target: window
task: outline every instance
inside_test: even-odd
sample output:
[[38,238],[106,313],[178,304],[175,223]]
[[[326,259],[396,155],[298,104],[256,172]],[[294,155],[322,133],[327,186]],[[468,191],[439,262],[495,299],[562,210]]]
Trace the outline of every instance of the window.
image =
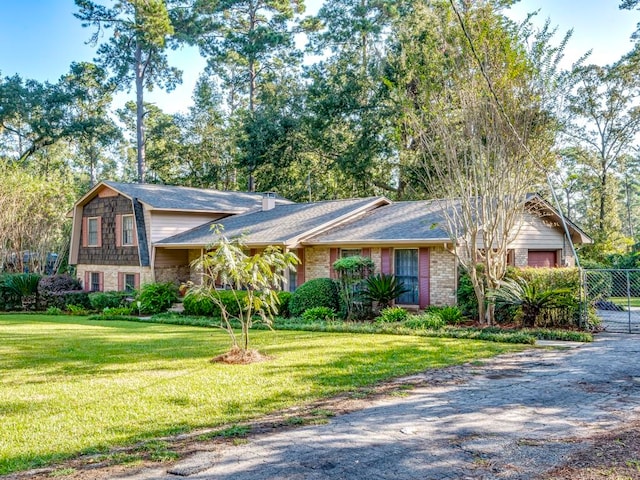
[[418,260],[418,249],[396,249],[394,252],[395,262],[394,269],[397,280],[403,283],[405,288],[410,290],[403,294],[396,299],[396,303],[407,305],[415,305],[419,304]]
[[297,286],[297,271],[293,270],[294,271],[289,271],[289,279],[288,288],[289,292],[293,292],[296,290]]
[[100,291],[101,287],[100,277],[100,273],[98,272],[91,272],[90,275],[90,291],[94,292],[95,291]]
[[124,290],[128,292],[131,292],[135,290],[136,286],[136,278],[135,274],[124,274]]
[[87,218],[87,232],[88,230],[87,238],[88,242],[87,243],[88,246],[99,246],[99,232],[100,228],[99,221],[99,217]]
[[134,245],[134,215],[122,215],[122,246],[129,246]]
[[343,258],[353,256],[359,256],[363,253],[361,249],[341,249],[340,254],[340,258]]

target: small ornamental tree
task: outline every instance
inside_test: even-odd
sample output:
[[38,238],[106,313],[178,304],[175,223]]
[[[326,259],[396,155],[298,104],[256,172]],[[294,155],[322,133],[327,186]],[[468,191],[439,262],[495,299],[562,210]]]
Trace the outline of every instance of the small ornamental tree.
[[373,273],[375,266],[371,259],[367,257],[357,256],[348,256],[340,259],[333,263],[333,268],[338,274],[338,283],[340,296],[344,304],[346,310],[344,319],[349,320],[354,313],[356,302],[360,301],[362,291],[365,280]]
[[[232,347],[227,358],[239,363],[246,363],[257,357],[256,352],[249,351],[249,331],[257,317],[261,321],[270,327],[274,314],[278,313],[279,298],[278,294],[285,279],[285,273],[299,263],[298,257],[290,252],[282,252],[279,247],[269,246],[254,255],[248,255],[241,237],[230,239],[223,235],[221,225],[214,225],[212,229],[217,239],[209,248],[208,252],[192,264],[202,270],[204,277],[202,285],[197,287],[200,293],[210,298],[219,308],[223,328],[228,332],[232,342]],[[230,291],[238,308],[231,310],[218,293],[218,288]],[[241,342],[239,342],[232,325],[233,320],[239,321],[242,332]]]

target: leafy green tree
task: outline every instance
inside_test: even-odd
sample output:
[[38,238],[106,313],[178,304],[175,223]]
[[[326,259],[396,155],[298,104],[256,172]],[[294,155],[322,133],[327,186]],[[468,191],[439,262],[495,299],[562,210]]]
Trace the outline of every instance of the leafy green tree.
[[111,72],[118,88],[128,90],[134,85],[136,97],[136,142],[138,183],[145,183],[145,125],[144,92],[158,86],[170,91],[181,81],[181,71],[169,66],[166,54],[167,43],[174,33],[166,0],[129,0],[116,3],[110,8],[90,0],[74,0],[79,9],[75,15],[85,27],[93,26],[95,30],[90,39],[91,44],[96,45],[103,34],[103,30],[111,30],[112,34],[107,42],[100,44],[97,51],[97,63]]
[[[293,252],[282,252],[278,247],[268,246],[264,250],[253,255],[247,254],[241,238],[227,239],[219,225],[213,228],[214,241],[208,251],[199,259],[194,262],[194,266],[203,272],[204,282],[198,289],[209,297],[220,308],[223,324],[232,341],[231,353],[239,354],[242,359],[248,359],[252,356],[249,350],[249,332],[255,320],[253,316],[258,316],[261,321],[270,326],[273,316],[278,311],[279,299],[278,294],[289,270],[300,262]],[[230,309],[216,292],[220,288],[229,288],[238,307],[236,314],[231,313]],[[241,324],[241,342],[239,343],[233,328],[233,319]]]

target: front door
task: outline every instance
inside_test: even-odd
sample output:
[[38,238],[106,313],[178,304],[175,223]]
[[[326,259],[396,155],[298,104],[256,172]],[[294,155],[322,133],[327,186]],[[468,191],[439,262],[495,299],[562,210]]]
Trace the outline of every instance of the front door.
[[395,259],[394,268],[395,275],[398,281],[403,283],[405,288],[410,290],[403,294],[396,299],[396,303],[404,305],[418,305],[419,301],[419,284],[418,279],[419,275],[418,260],[418,249],[394,249],[394,255]]

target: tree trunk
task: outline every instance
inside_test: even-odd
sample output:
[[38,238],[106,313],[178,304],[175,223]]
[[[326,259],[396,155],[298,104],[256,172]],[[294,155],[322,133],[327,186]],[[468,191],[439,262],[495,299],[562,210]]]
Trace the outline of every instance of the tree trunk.
[[136,100],[136,133],[137,155],[137,169],[138,183],[145,183],[145,140],[144,117],[144,102],[143,98],[144,92],[144,83],[145,65],[142,59],[142,52],[140,44],[136,41],[135,59],[136,63],[135,74]]

